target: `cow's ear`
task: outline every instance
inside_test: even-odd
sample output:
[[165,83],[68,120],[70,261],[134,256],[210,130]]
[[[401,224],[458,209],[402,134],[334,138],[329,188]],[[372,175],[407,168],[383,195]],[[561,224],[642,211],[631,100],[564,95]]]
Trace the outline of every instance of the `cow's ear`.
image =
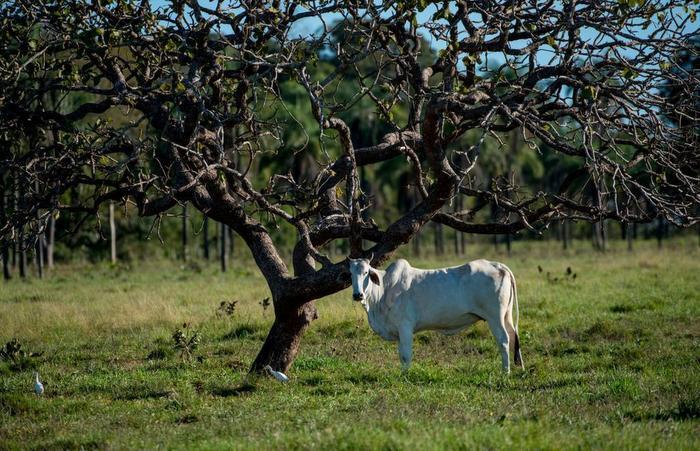
[[375,271],[371,269],[370,268],[369,275],[370,279],[374,284],[379,285],[380,285],[379,274]]

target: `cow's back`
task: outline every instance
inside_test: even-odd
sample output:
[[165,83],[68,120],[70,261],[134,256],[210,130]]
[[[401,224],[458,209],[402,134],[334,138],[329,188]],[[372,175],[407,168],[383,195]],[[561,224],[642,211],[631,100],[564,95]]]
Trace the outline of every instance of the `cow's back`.
[[387,274],[392,285],[387,284],[386,308],[414,317],[418,329],[428,328],[447,329],[456,328],[472,323],[475,315],[483,317],[498,304],[498,298],[493,294],[498,293],[506,280],[507,268],[502,264],[485,260],[477,260],[458,266],[428,270],[411,267],[406,260],[399,260],[387,269]]

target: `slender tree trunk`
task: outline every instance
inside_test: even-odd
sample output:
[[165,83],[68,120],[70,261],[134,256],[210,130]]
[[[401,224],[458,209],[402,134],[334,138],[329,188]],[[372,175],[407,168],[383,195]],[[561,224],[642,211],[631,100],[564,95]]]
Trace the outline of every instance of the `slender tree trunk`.
[[48,223],[48,234],[46,248],[46,258],[47,268],[51,271],[54,267],[54,259],[55,237],[55,232],[56,220],[53,214],[51,216]]
[[[497,218],[497,207],[495,203],[496,202],[491,202],[490,205],[490,214],[491,220],[495,222]],[[497,234],[493,234],[495,235],[492,235],[492,240],[494,247],[494,251],[498,253],[498,244],[499,238]]]
[[235,240],[235,232],[229,227],[227,227],[228,235],[227,240],[228,238],[229,250],[228,255],[230,260],[234,262]]
[[420,257],[421,253],[421,233],[420,231],[415,234],[415,235],[412,241],[413,241],[413,252],[414,256],[419,257]]
[[[1,252],[3,271],[3,278],[8,281],[11,277],[9,263],[9,245],[5,245],[1,247]],[[0,191],[0,222],[4,222],[6,208],[6,194],[5,185],[2,186],[2,191]]]
[[19,270],[20,278],[26,278],[27,272],[27,257],[24,236],[24,227],[22,227],[20,231],[18,239],[19,241],[18,245],[19,247]]
[[454,249],[454,253],[455,255],[459,255],[460,247],[460,242],[459,244],[460,236],[460,232],[456,230],[454,230],[453,241]]
[[181,229],[182,257],[183,261],[187,262],[189,257],[188,252],[188,215],[187,206],[185,203],[182,207],[182,225]]
[[436,255],[444,255],[444,237],[442,225],[438,223],[434,223],[434,239],[435,251]]
[[307,302],[300,307],[286,310],[275,306],[275,320],[263,345],[251,367],[251,372],[262,372],[266,365],[270,365],[274,370],[286,372],[293,362],[298,352],[302,336],[312,321],[318,317],[314,302]]
[[[18,240],[13,240],[12,245],[12,268],[17,269],[19,261],[19,251]],[[18,207],[18,191],[17,182],[14,176],[12,180],[12,185],[11,200],[13,204],[13,211],[16,211]],[[15,231],[14,228],[13,226],[13,231]]]
[[209,238],[209,219],[205,215],[203,225],[203,255],[204,259],[208,261],[210,259]]
[[43,245],[43,234],[36,238],[35,251],[35,259],[37,267],[37,275],[39,279],[43,278],[43,266],[44,262],[43,251],[44,246]]
[[[25,240],[25,226],[21,226],[19,233],[18,239],[19,253],[20,251],[19,262],[19,272],[21,278],[26,278],[27,274],[27,252]],[[20,180],[14,179],[16,180],[15,201],[18,209],[21,201],[23,201],[25,191],[25,187]]]
[[[454,232],[454,252],[455,256],[460,255],[460,236],[462,233],[455,229]],[[457,196],[457,199],[454,200],[454,203],[453,212],[457,213],[462,210],[461,209],[461,204],[458,199],[462,196]]]
[[114,203],[110,201],[109,206],[109,217],[110,239],[110,259],[112,264],[116,264],[117,262],[116,232],[116,228],[114,207]]
[[221,268],[222,272],[226,272],[228,264],[228,255],[227,257],[228,247],[227,241],[228,233],[228,228],[225,224],[221,223],[220,226],[219,240],[220,252],[220,260]]
[[594,249],[596,250],[600,250],[600,245],[598,228],[599,226],[597,222],[591,224],[591,228],[592,244]]
[[601,245],[601,251],[606,252],[608,247],[607,243],[608,237],[607,226],[605,221],[601,220],[599,224],[600,237]]
[[627,247],[628,251],[632,251],[633,249],[633,228],[632,224],[627,223],[629,224],[626,224],[626,231],[625,236],[626,234]]
[[[35,250],[35,259],[37,267],[37,275],[40,279],[43,278],[44,256],[44,252],[45,238],[43,230],[36,239]],[[37,180],[35,183],[35,188],[36,192],[39,192],[39,183]],[[41,216],[39,210],[37,210],[36,215],[37,222]]]
[[658,220],[657,221],[657,226],[656,231],[658,248],[662,248],[663,232],[663,217],[659,216]]
[[11,279],[11,275],[9,263],[9,248],[10,247],[6,246],[2,248],[2,257],[3,273],[3,277],[6,281]]
[[562,246],[564,250],[567,250],[569,246],[569,226],[568,221],[564,220],[561,222],[562,238]]

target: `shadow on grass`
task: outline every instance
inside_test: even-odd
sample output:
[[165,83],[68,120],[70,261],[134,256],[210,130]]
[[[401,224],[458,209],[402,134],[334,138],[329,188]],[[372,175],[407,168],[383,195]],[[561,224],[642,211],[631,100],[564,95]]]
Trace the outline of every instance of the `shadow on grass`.
[[222,340],[251,339],[264,339],[264,326],[260,324],[244,324],[236,327],[232,330],[221,337]]
[[222,397],[228,397],[235,396],[235,397],[248,395],[256,391],[257,389],[254,385],[248,384],[244,384],[234,388],[228,387],[217,387],[211,390],[212,395]]
[[166,398],[170,396],[172,392],[166,391],[153,390],[145,388],[136,388],[129,392],[113,396],[114,400],[128,401],[141,400],[151,399]]
[[700,419],[700,397],[689,399],[681,399],[674,408],[653,412],[631,412],[626,415],[629,418],[634,421],[646,421],[650,420],[667,421],[683,421]]

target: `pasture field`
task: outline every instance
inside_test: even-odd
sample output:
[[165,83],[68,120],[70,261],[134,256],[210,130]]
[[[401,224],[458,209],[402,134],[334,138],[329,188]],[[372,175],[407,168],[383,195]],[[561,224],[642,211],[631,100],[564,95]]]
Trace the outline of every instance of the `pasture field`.
[[[215,264],[181,266],[173,262],[132,263],[132,267],[80,264],[58,267],[48,279],[0,284],[0,346],[15,336],[28,352],[42,353],[19,364],[0,363],[0,449],[127,449],[496,449],[700,449],[700,252],[695,239],[669,241],[661,251],[652,243],[638,243],[634,253],[616,248],[605,254],[595,254],[585,242],[563,253],[554,243],[516,243],[511,257],[494,253],[493,248],[468,247],[468,257],[411,259],[415,266],[437,267],[485,256],[509,264],[518,279],[521,339],[526,370],[502,376],[496,346],[484,322],[452,338],[426,332],[416,336],[413,367],[402,375],[395,344],[383,341],[370,331],[363,308],[351,301],[349,290],[318,302],[319,319],[310,327],[286,385],[268,378],[257,380],[251,389],[240,385],[268,329],[273,314],[260,305],[268,290],[250,262],[235,262],[232,270],[222,275]],[[186,322],[200,333],[202,340],[189,359],[173,349],[172,332]],[[43,397],[33,395],[32,370],[38,369],[47,387]],[[232,316],[216,314],[221,301],[238,300]]]

